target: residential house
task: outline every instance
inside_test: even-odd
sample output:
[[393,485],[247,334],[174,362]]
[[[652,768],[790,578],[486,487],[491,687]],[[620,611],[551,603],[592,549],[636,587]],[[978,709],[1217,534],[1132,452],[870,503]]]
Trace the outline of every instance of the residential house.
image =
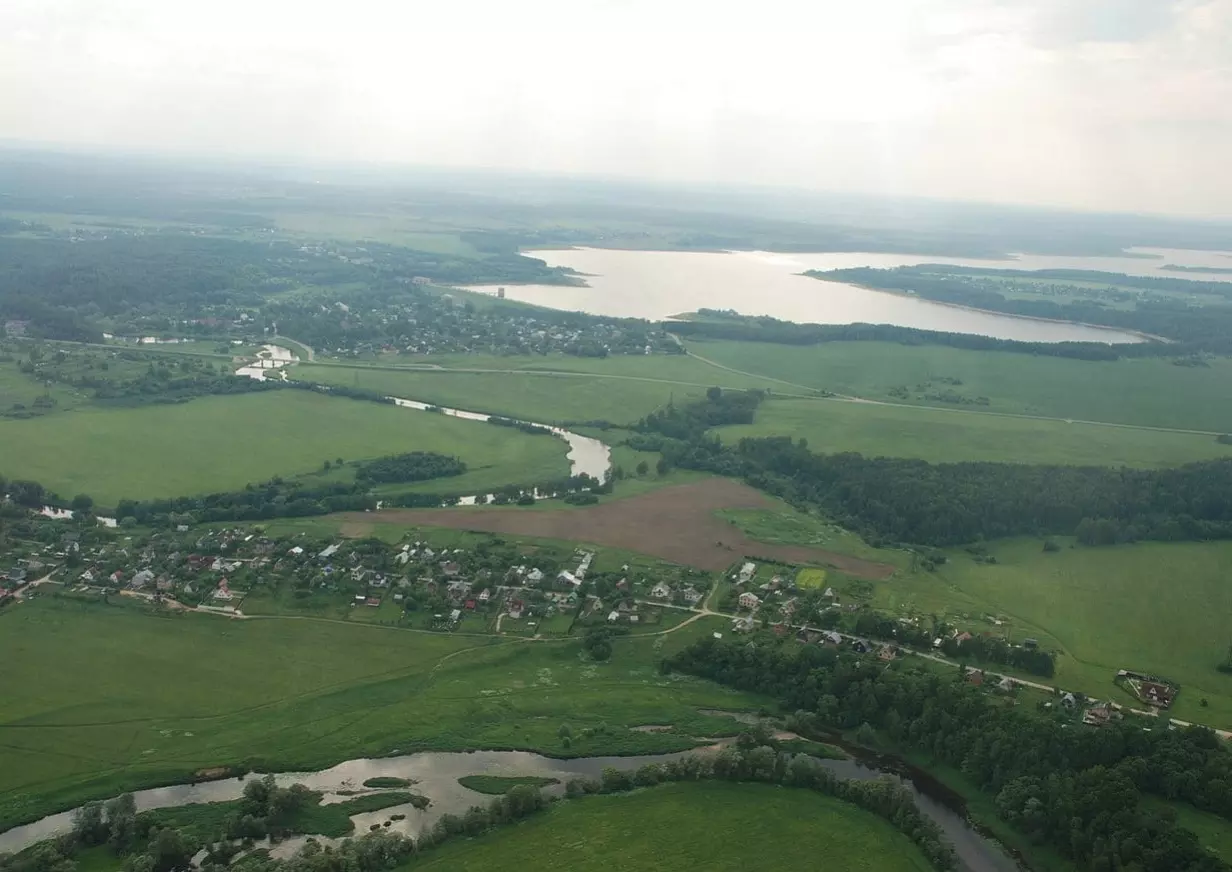
[[842,636],[838,633],[828,629],[820,634],[820,643],[827,646],[834,647],[841,645],[842,641]]
[[741,632],[739,633],[752,632],[755,628],[755,623],[752,617],[738,617],[733,620],[731,628],[733,632]]
[[661,581],[654,586],[650,592],[650,596],[657,599],[669,599],[672,595],[672,589],[665,581]]
[[1122,715],[1108,703],[1101,703],[1090,708],[1083,714],[1083,723],[1095,727],[1101,727],[1115,719],[1119,719]]
[[703,594],[691,586],[688,586],[682,593],[683,599],[690,605],[694,605],[702,599]]
[[752,610],[757,609],[761,601],[757,595],[750,592],[744,592],[738,598],[738,604],[741,609]]
[[746,583],[751,580],[756,571],[756,565],[751,562],[745,562],[742,566],[738,574],[738,581],[741,583]]
[[889,662],[896,659],[897,655],[896,649],[890,645],[883,645],[878,652],[878,659],[884,662]]
[[317,555],[318,559],[326,560],[330,558],[339,551],[341,545],[335,544],[331,544],[324,549]]
[[443,561],[439,564],[442,572],[447,576],[451,577],[456,576],[460,573],[461,569],[460,565],[456,562],[452,561]]
[[540,583],[544,580],[545,575],[539,568],[532,568],[526,575],[526,582],[533,585]]
[[980,687],[984,684],[985,678],[984,671],[976,669],[978,670],[971,670],[967,675],[967,682],[976,687]]
[[234,597],[234,593],[230,590],[227,578],[220,579],[217,589],[213,593],[213,599],[223,601],[231,601]]

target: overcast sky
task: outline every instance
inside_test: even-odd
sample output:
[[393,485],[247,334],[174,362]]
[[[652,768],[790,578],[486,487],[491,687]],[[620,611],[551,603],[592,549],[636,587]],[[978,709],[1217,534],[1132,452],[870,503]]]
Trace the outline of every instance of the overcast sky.
[[817,189],[1232,217],[1232,0],[444,0],[0,0],[0,139],[171,151],[492,167],[677,180],[785,185]]

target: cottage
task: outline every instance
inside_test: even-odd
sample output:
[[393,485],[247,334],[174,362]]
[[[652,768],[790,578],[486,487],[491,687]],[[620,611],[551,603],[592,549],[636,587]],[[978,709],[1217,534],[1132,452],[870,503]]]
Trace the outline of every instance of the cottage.
[[443,573],[447,576],[456,576],[460,573],[461,569],[460,565],[456,562],[452,561],[445,561],[440,563],[440,567]]
[[880,648],[878,655],[878,659],[884,662],[889,662],[895,660],[897,656],[896,650],[893,646],[885,645]]
[[449,619],[451,623],[457,624],[460,620],[462,615],[461,609],[455,608],[450,613]]
[[820,635],[820,643],[827,646],[838,647],[842,642],[842,636],[838,633],[834,631],[823,631]]
[[967,675],[967,682],[976,687],[980,687],[984,684],[985,678],[984,671],[976,669],[977,670],[971,670]]
[[489,590],[485,588],[479,595],[478,598],[479,601],[485,603],[489,601],[491,595]]
[[337,544],[331,544],[324,549],[317,555],[319,559],[328,559],[338,552],[341,547]]
[[741,609],[752,610],[757,609],[760,604],[760,598],[756,595],[750,592],[741,593],[738,599],[738,604]]
[[1062,704],[1067,708],[1072,708],[1076,705],[1077,701],[1073,693],[1067,692],[1062,695],[1061,700]]
[[658,599],[669,599],[672,594],[672,590],[665,582],[661,581],[654,586],[650,592],[651,597]]
[[690,605],[695,605],[698,601],[702,599],[702,594],[690,585],[682,593],[683,599]]
[[738,579],[740,583],[747,583],[753,576],[756,571],[756,565],[751,562],[745,562],[742,566],[739,572]]
[[619,618],[621,614],[617,611],[613,610],[608,615],[606,620],[610,623],[616,622]]
[[562,570],[557,576],[557,582],[561,584],[576,587],[581,585],[582,581],[576,576],[568,570]]
[[526,575],[526,581],[531,584],[537,584],[543,581],[546,575],[538,568],[532,568]]
[[1102,727],[1114,719],[1121,717],[1120,713],[1109,703],[1102,703],[1092,707],[1085,712],[1083,718],[1083,723],[1095,727]]
[[234,593],[230,590],[227,578],[220,579],[217,589],[213,593],[213,599],[223,601],[231,601],[234,597]]
[[755,628],[755,621],[750,617],[738,617],[733,620],[731,628],[733,632],[741,632],[739,633],[752,632]]
[[1004,692],[1012,692],[1018,684],[1011,678],[1007,676],[1002,678],[998,685],[999,689]]

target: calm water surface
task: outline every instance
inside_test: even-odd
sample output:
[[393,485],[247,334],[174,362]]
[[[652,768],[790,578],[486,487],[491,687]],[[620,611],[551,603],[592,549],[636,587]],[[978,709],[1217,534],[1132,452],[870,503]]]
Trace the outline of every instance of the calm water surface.
[[[1033,320],[948,306],[905,296],[873,291],[838,282],[824,282],[798,275],[808,269],[824,270],[868,266],[884,268],[923,263],[937,263],[1017,269],[1083,269],[1198,280],[1232,280],[1232,261],[1222,252],[1151,249],[1133,250],[1139,257],[1064,257],[1025,255],[1005,260],[866,253],[670,252],[580,248],[527,252],[553,266],[569,267],[586,274],[587,288],[539,285],[505,286],[509,298],[545,306],[610,316],[660,319],[702,308],[724,309],[806,323],[877,323],[951,332],[970,333],[1023,341],[1137,342],[1142,338],[1131,333],[1076,324]],[[1227,274],[1177,273],[1160,269],[1167,264],[1225,267]],[[475,290],[491,290],[496,286],[482,286]]]

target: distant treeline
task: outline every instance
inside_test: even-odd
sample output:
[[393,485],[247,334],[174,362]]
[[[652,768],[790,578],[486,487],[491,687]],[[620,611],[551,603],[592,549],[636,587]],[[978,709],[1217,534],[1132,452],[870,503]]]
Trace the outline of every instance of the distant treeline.
[[1139,540],[1199,540],[1232,538],[1232,460],[1213,460],[1164,469],[1054,466],[982,462],[932,464],[922,460],[886,457],[868,458],[856,453],[820,454],[809,451],[806,442],[784,437],[745,438],[729,446],[704,431],[703,421],[722,420],[732,406],[727,399],[755,396],[711,391],[707,399],[648,415],[628,442],[635,449],[660,451],[668,465],[741,477],[754,486],[800,505],[815,507],[872,542],[946,546],[1017,535],[1076,535],[1085,544],[1098,545]]
[[999,351],[1100,361],[1116,360],[1123,356],[1145,356],[1176,354],[1177,348],[1156,343],[1109,345],[1094,343],[1065,342],[1055,343],[1012,341],[974,334],[942,332],[890,325],[854,324],[844,325],[800,324],[764,316],[748,316],[702,309],[700,320],[664,322],[664,329],[683,338],[700,338],[796,345],[812,345],[831,342],[873,341],[912,345],[939,345],[977,351]]
[[467,464],[457,457],[431,452],[416,451],[397,455],[383,457],[361,463],[356,473],[356,480],[360,482],[390,483],[399,482],[413,482],[460,475],[467,471]]
[[[1202,351],[1219,353],[1232,351],[1232,283],[1197,281],[1179,278],[1128,276],[1104,272],[1073,270],[1051,270],[1031,271],[923,265],[890,269],[860,268],[805,273],[814,278],[848,282],[872,288],[913,293],[926,299],[1015,315],[1080,322],[1143,332],[1177,341],[1182,347],[1147,344],[1147,348],[1119,347],[1122,356]],[[1131,309],[1112,308],[1095,299],[1076,298],[1061,304],[1048,300],[1013,298],[1000,293],[1005,284],[987,279],[1050,280],[1056,282],[1098,282],[1161,292],[1175,292],[1220,297],[1224,303],[1206,306],[1193,306],[1182,300],[1155,299],[1137,300]]]
[[960,677],[902,665],[892,668],[872,658],[860,659],[816,646],[785,645],[781,642],[720,641],[707,636],[664,662],[662,669],[705,678],[734,688],[775,696],[785,710],[795,712],[788,727],[806,735],[853,729],[875,736],[879,730],[899,746],[920,752],[961,772],[995,804],[997,815],[1034,841],[1050,846],[1085,870],[1139,870],[1143,872],[1226,872],[1229,866],[1205,850],[1193,833],[1178,826],[1171,811],[1141,802],[1144,794],[1191,804],[1225,818],[1232,818],[1232,755],[1214,733],[1204,728],[1143,730],[1139,723],[1114,721],[1098,730],[1075,729],[1071,723],[1046,718],[981,692]]

